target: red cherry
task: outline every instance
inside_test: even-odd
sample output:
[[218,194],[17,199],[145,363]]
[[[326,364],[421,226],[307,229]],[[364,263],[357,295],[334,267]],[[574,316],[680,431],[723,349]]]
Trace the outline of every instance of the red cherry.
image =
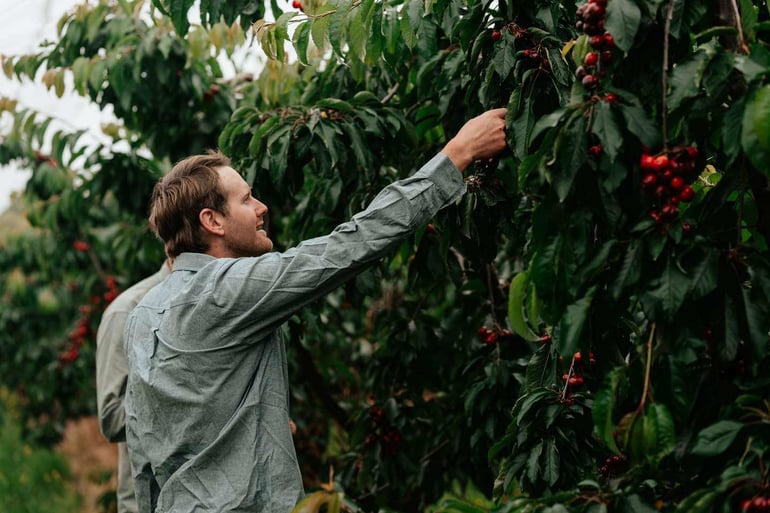
[[695,193],[694,189],[688,185],[683,187],[679,194],[679,198],[681,201],[686,203],[691,201],[694,199]]
[[[491,38],[493,42],[496,42],[500,40],[502,36],[502,34],[500,31],[496,30],[493,30],[491,34]],[[298,0],[293,0],[296,2],[298,2]]]
[[599,54],[596,52],[590,52],[585,56],[584,61],[584,65],[587,67],[591,67],[595,66],[599,59]]
[[661,197],[666,196],[668,192],[668,188],[664,185],[659,185],[656,187],[655,194],[657,197]]
[[547,333],[540,337],[539,342],[542,344],[547,344],[551,342],[551,338],[550,334],[547,334]]
[[673,217],[677,215],[678,213],[678,207],[670,203],[666,203],[661,209],[661,214],[665,217]]
[[699,153],[697,148],[692,146],[687,146],[686,149],[689,158],[692,160],[696,159]]
[[598,80],[596,76],[592,75],[586,75],[582,80],[582,85],[588,89],[592,89],[595,88],[598,84]]
[[685,233],[688,233],[692,231],[692,225],[689,223],[686,222],[682,224],[682,228]]
[[605,50],[601,52],[601,61],[604,65],[605,64],[609,63],[612,59],[613,54],[611,50]]
[[653,167],[658,173],[662,173],[669,165],[669,158],[665,155],[660,155],[655,157],[653,163]]
[[614,40],[613,36],[609,33],[605,33],[603,36],[604,40],[604,45],[609,48],[615,47],[614,46]]
[[496,333],[492,332],[491,332],[486,335],[486,336],[484,340],[484,343],[491,345],[496,343],[498,337]]
[[578,66],[576,69],[575,74],[577,79],[582,81],[582,80],[587,74],[586,68],[582,66]]
[[642,181],[642,186],[645,188],[650,188],[654,187],[657,183],[657,176],[653,173],[649,173],[644,176],[644,177]]
[[660,175],[662,179],[663,180],[667,182],[671,180],[674,176],[673,171],[672,173],[671,169],[666,168]]
[[573,376],[574,377],[569,378],[568,383],[571,386],[575,386],[578,384],[577,379],[577,378]]
[[677,191],[683,188],[685,184],[684,180],[681,177],[675,176],[671,179],[670,184],[671,188]]
[[578,351],[573,357],[573,358],[575,361],[575,363],[580,363],[580,359],[581,360],[584,358],[580,355],[580,351]]
[[588,149],[589,154],[594,157],[599,157],[601,154],[603,150],[602,146],[597,144],[590,147]]
[[642,154],[640,160],[640,165],[641,169],[646,171],[650,171],[654,170],[654,159],[655,159],[652,155],[646,154]]
[[90,249],[90,245],[86,242],[81,240],[77,240],[73,242],[73,249],[80,252],[86,252]]
[[599,49],[604,45],[605,41],[603,36],[601,35],[594,35],[589,38],[589,44],[592,48],[597,49]]
[[660,224],[663,220],[663,219],[660,214],[657,210],[653,210],[649,212],[649,216],[655,221],[653,222]]
[[604,97],[604,100],[611,104],[616,104],[618,101],[618,96],[612,92],[608,92]]
[[303,10],[303,6],[302,5],[301,0],[293,0],[292,3],[292,7],[296,9]]
[[562,380],[565,384],[568,381],[569,377],[569,375],[565,373],[565,374],[562,375]]

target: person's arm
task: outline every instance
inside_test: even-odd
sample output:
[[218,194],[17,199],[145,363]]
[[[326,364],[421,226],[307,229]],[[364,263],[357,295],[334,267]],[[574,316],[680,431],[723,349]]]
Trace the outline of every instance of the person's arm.
[[128,312],[107,309],[104,314],[97,332],[96,368],[97,408],[100,429],[103,435],[111,442],[125,441],[125,413],[123,400],[127,378],[127,368],[125,359],[123,338],[124,334],[124,328]]
[[[465,182],[460,172],[475,159],[492,157],[505,147],[504,121],[505,109],[495,109],[469,121],[443,150],[411,177],[396,182],[384,188],[365,210],[353,216],[351,220],[336,227],[329,235],[305,241],[283,253],[270,253],[256,258],[222,259],[200,271],[196,278],[212,285],[204,296],[189,297],[189,302],[198,302],[200,308],[179,310],[180,317],[169,324],[183,329],[186,333],[179,338],[190,342],[189,350],[211,349],[193,346],[212,338],[192,336],[206,328],[206,315],[220,315],[223,319],[223,325],[238,333],[238,337],[219,336],[218,341],[224,347],[232,340],[246,338],[258,341],[302,307],[332,290],[384,255],[420,226],[428,222],[439,210],[460,198],[465,193]],[[186,303],[188,298],[180,298],[180,303]]]

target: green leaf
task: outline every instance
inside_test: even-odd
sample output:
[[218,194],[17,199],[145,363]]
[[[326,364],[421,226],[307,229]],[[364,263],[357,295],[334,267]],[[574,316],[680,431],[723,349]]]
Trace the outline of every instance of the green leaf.
[[173,24],[177,33],[180,37],[184,37],[186,35],[189,28],[189,24],[187,16],[190,9],[194,3],[194,0],[172,0],[170,3],[169,13]]
[[516,424],[520,426],[531,409],[542,401],[547,400],[554,396],[554,392],[544,388],[522,395],[518,398],[512,410],[512,416],[514,416]]
[[632,47],[641,20],[641,12],[637,4],[630,0],[613,0],[607,3],[605,23],[605,30],[613,35],[616,47],[626,52]]
[[321,16],[320,14],[326,13],[333,9],[333,6],[328,6],[323,9],[319,9],[319,16],[313,18],[311,22],[311,37],[313,42],[316,47],[322,50],[326,49],[329,42],[329,33],[330,15]]
[[666,406],[660,403],[655,403],[649,406],[645,416],[645,432],[647,445],[646,450],[646,455],[647,459],[653,466],[657,466],[662,459],[674,450],[676,442],[676,432],[673,418],[670,412]]
[[[756,168],[767,176],[770,176],[770,149],[760,141],[756,128],[758,123],[762,127],[763,121],[757,122],[757,118],[755,110],[758,108],[767,112],[766,97],[766,93],[762,94],[760,103],[756,105],[759,92],[750,95],[747,101],[746,106],[743,112],[743,119],[741,133],[741,144],[747,156],[751,162]],[[764,127],[761,128],[764,137]],[[765,87],[760,91],[765,91]]]
[[293,35],[293,42],[298,59],[300,63],[306,66],[310,64],[307,58],[307,52],[310,36],[311,22],[302,22],[296,29]]
[[561,319],[560,324],[557,350],[561,354],[570,355],[575,353],[578,348],[584,324],[587,319],[590,308],[596,290],[593,286],[584,296],[567,307]]
[[624,119],[626,128],[639,139],[641,143],[651,148],[658,147],[660,140],[660,131],[654,122],[646,112],[638,98],[626,92],[621,93],[622,102],[619,104],[620,112]]
[[257,128],[253,135],[249,144],[249,155],[256,158],[261,153],[262,139],[265,134],[276,124],[281,120],[277,115],[273,117],[269,118]]
[[770,150],[770,86],[764,86],[757,91],[749,105],[748,109],[753,113],[753,121],[752,126],[756,136],[757,142],[761,145],[764,150]]
[[278,44],[282,44],[283,40],[289,40],[288,28],[288,24],[291,19],[295,17],[299,13],[296,11],[289,11],[280,15],[276,21],[274,25],[274,29],[276,37]]
[[728,158],[728,163],[733,162],[740,152],[742,137],[742,128],[746,98],[745,96],[740,96],[728,109],[725,113],[721,125],[721,137],[723,150]]
[[558,84],[563,86],[568,87],[572,84],[574,76],[569,67],[560,49],[558,48],[547,48],[547,59],[553,76]]
[[539,336],[533,332],[525,317],[525,311],[524,306],[527,293],[530,284],[529,273],[525,271],[516,275],[512,280],[509,290],[508,313],[508,320],[512,330],[526,340],[531,341],[539,340]]
[[542,471],[543,479],[547,482],[549,486],[553,486],[559,480],[560,462],[559,453],[553,438],[548,438],[546,441],[546,445],[543,457]]
[[408,17],[403,14],[399,19],[398,25],[403,43],[411,50],[416,46],[417,41],[417,37]]
[[526,475],[531,483],[535,483],[541,473],[541,469],[539,463],[540,457],[543,451],[543,441],[541,440],[530,450],[527,462]]
[[633,239],[630,243],[626,251],[622,265],[613,283],[611,290],[611,294],[614,299],[618,299],[621,295],[625,287],[635,284],[638,280],[641,274],[641,242],[637,239]]
[[596,392],[593,405],[593,413],[594,428],[598,436],[605,444],[608,448],[616,454],[620,454],[620,451],[616,444],[614,436],[615,426],[613,419],[613,413],[618,390],[620,384],[625,377],[626,369],[625,365],[611,370],[604,379],[602,385]]
[[366,40],[365,59],[365,63],[370,66],[374,65],[379,61],[382,51],[383,44],[382,21],[382,13],[383,7],[381,2],[375,2],[368,22],[370,25],[366,32],[368,36]]
[[631,494],[623,498],[622,502],[623,506],[619,509],[625,513],[658,513],[658,510],[652,506],[644,502],[638,494]]
[[690,279],[690,286],[689,291],[692,299],[698,299],[715,290],[718,285],[719,261],[720,256],[718,250],[712,248],[708,248],[704,256],[691,271],[689,269]]
[[362,9],[358,8],[353,15],[348,26],[347,41],[349,48],[349,56],[353,57],[363,62],[365,55],[365,48],[367,35],[365,24],[362,18],[363,14],[364,14]]
[[616,122],[612,105],[608,102],[603,101],[594,104],[594,112],[591,130],[600,140],[603,150],[609,158],[610,162],[614,162],[623,143],[623,138],[620,129]]
[[690,286],[690,281],[688,277],[681,272],[675,263],[672,256],[667,262],[666,267],[657,282],[657,287],[645,294],[645,298],[653,299],[667,319],[672,319],[683,303]]
[[543,344],[534,352],[527,363],[526,372],[526,391],[531,391],[545,386],[549,377],[548,370],[548,364],[551,360],[550,355],[550,348],[548,344]]
[[564,201],[569,194],[578,171],[587,158],[587,144],[586,119],[581,112],[576,112],[560,132],[557,138],[557,165],[551,174],[550,179],[560,201]]
[[491,61],[497,75],[504,81],[509,76],[516,63],[516,49],[513,38],[505,34],[494,47],[494,53]]
[[708,57],[705,51],[700,51],[691,60],[678,64],[671,73],[669,83],[670,89],[667,102],[669,111],[677,109],[685,99],[696,97],[700,94],[699,87]]
[[744,424],[740,422],[728,420],[723,420],[715,423],[699,432],[690,453],[702,456],[716,456],[721,454],[727,450],[732,444],[744,426]]
[[84,96],[87,94],[90,71],[90,59],[85,57],[79,57],[72,63],[73,83],[75,89],[79,94]]
[[768,347],[768,304],[760,299],[760,293],[752,287],[741,286],[741,293],[743,301],[744,313],[747,328],[754,355],[760,359],[767,355]]

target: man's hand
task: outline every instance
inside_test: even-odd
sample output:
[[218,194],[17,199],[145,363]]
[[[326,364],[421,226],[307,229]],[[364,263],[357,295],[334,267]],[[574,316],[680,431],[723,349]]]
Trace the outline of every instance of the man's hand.
[[442,152],[449,157],[458,169],[462,172],[475,160],[489,158],[496,155],[506,147],[505,120],[506,108],[499,108],[490,110],[466,122],[454,138],[447,143]]

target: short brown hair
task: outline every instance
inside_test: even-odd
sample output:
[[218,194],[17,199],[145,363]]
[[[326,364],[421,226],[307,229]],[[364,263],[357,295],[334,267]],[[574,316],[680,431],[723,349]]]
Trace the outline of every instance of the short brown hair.
[[228,166],[232,163],[229,158],[217,151],[209,150],[208,154],[191,156],[180,161],[155,185],[151,199],[149,220],[151,226],[159,238],[164,241],[167,256],[173,258],[184,252],[205,252],[209,247],[201,236],[199,214],[203,208],[209,208],[227,214],[226,197],[222,190],[216,168]]

